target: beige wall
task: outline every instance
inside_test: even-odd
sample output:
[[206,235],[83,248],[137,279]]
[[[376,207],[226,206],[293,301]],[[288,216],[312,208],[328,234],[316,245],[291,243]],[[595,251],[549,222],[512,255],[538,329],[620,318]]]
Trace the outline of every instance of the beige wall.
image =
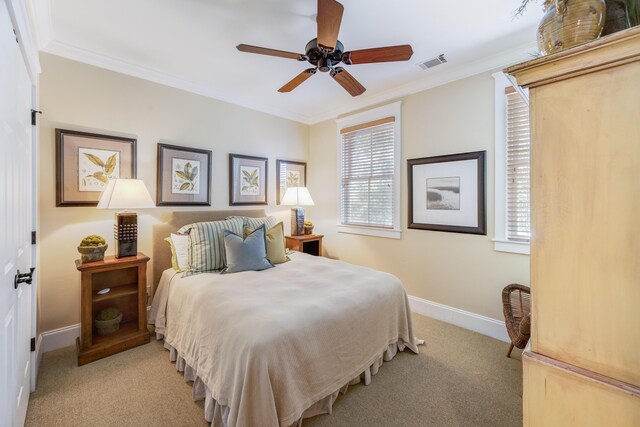
[[[487,72],[403,98],[402,113],[402,193],[401,210],[403,235],[401,240],[337,233],[336,228],[338,205],[338,176],[336,130],[335,120],[327,121],[311,126],[309,153],[309,186],[316,205],[308,211],[308,217],[314,222],[316,231],[325,235],[324,246],[327,255],[392,273],[401,278],[408,294],[496,319],[502,319],[501,304],[501,289],[511,282],[529,283],[529,256],[497,252],[493,250],[494,152],[494,97],[493,78]],[[406,159],[480,150],[487,150],[487,236],[407,229],[407,182]]]
[[[101,234],[112,245],[113,212],[84,207],[55,208],[55,153],[54,128],[82,130],[137,138],[137,158],[138,178],[144,180],[154,200],[156,188],[156,143],[161,142],[213,150],[212,209],[228,209],[228,152],[269,157],[268,211],[288,220],[288,210],[275,206],[275,160],[279,158],[305,161],[308,157],[308,126],[251,110],[120,74],[45,54],[41,56],[43,71],[40,80],[40,106],[44,113],[40,121],[38,154],[39,290],[39,332],[50,330],[79,323],[80,276],[73,262],[79,257],[76,247],[82,238],[89,234]],[[151,254],[151,226],[172,208],[160,208],[139,213],[139,251]],[[107,254],[114,253],[110,247]]]
[[[493,81],[489,72],[406,97],[402,107],[402,213],[403,237],[399,240],[336,233],[338,201],[336,126],[333,120],[308,126],[153,83],[49,55],[43,55],[39,105],[43,111],[38,152],[39,216],[39,332],[79,323],[79,274],[72,263],[78,257],[76,246],[84,235],[101,234],[111,242],[113,212],[87,208],[55,208],[55,157],[54,128],[66,128],[133,137],[138,139],[137,157],[138,173],[155,199],[156,167],[156,143],[164,142],[213,150],[212,209],[228,209],[227,153],[232,152],[269,157],[269,211],[284,220],[288,231],[288,210],[275,206],[275,159],[309,160],[308,173],[309,187],[317,206],[307,209],[308,217],[314,221],[316,232],[325,234],[325,250],[327,255],[396,274],[403,280],[408,294],[497,319],[502,319],[500,296],[501,287],[511,282],[529,283],[529,256],[496,252],[493,248],[493,164],[494,152]],[[406,159],[487,149],[487,200],[488,236],[481,236],[406,229],[407,221]],[[139,214],[139,250],[151,254],[151,228],[171,208],[159,208]]]

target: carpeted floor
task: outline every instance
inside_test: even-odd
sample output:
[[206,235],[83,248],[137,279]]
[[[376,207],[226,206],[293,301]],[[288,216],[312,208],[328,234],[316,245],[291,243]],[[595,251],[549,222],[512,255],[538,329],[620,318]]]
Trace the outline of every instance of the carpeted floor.
[[[512,360],[504,357],[509,344],[441,322],[414,314],[415,334],[426,341],[418,356],[408,352],[400,353],[390,362],[384,364],[369,386],[355,385],[336,401],[332,415],[321,415],[304,421],[304,427],[337,426],[522,426],[521,371],[520,352],[514,351]],[[40,369],[37,391],[31,395],[25,426],[207,426],[203,416],[203,401],[194,402],[191,397],[191,387],[168,359],[168,353],[157,340],[148,344],[81,367],[76,367],[75,348],[71,347],[45,354]]]

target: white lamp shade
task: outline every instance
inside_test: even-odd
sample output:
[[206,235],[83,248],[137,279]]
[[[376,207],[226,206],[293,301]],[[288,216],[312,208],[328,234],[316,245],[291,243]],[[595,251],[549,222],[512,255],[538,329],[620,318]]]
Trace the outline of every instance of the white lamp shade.
[[152,199],[143,181],[138,179],[113,179],[108,182],[107,186],[102,195],[97,206],[98,209],[133,209],[154,208],[155,204]]
[[313,206],[314,203],[308,190],[306,187],[288,187],[282,199],[281,204],[288,206]]

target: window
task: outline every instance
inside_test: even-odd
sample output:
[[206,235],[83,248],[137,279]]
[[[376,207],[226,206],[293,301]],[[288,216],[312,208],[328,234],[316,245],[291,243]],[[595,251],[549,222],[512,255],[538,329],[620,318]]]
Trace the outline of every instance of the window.
[[495,250],[502,251],[528,254],[531,231],[530,220],[530,131],[528,99],[513,87],[503,73],[495,73],[496,128],[495,165]]
[[339,172],[339,221],[338,228],[340,232],[395,238],[400,238],[400,102],[389,105],[338,120],[338,140],[340,165]]

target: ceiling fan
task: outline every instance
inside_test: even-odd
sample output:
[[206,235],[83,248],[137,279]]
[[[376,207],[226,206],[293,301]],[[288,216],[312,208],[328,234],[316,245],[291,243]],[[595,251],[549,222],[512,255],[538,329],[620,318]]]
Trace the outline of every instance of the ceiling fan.
[[402,45],[365,49],[345,52],[343,44],[337,39],[341,23],[344,8],[342,4],[335,0],[318,0],[317,27],[317,37],[308,42],[305,48],[305,54],[301,54],[255,46],[243,44],[238,45],[237,49],[243,52],[274,56],[309,62],[314,66],[303,71],[279,89],[281,93],[290,92],[318,71],[327,72],[348,92],[354,97],[363,94],[366,89],[349,73],[342,66],[336,66],[342,62],[347,65],[399,61],[406,61],[410,59],[413,53],[411,45]]

